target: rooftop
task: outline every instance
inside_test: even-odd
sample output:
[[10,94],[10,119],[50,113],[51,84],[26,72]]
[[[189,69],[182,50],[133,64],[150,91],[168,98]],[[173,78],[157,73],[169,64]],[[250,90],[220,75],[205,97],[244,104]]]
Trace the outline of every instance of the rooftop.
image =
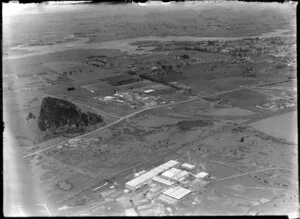
[[173,160],[171,160],[161,165],[156,167],[145,173],[141,175],[126,183],[128,185],[134,187],[139,185],[149,180],[160,173],[178,164],[180,162]]
[[175,180],[179,180],[184,177],[188,175],[189,173],[189,172],[182,170],[181,170],[177,168],[172,168],[168,170],[163,173],[162,172],[162,176]]
[[175,183],[171,181],[160,177],[158,176],[156,176],[152,178],[153,181],[158,182],[164,184],[168,186],[170,186],[174,184]]
[[178,200],[182,198],[191,192],[191,190],[186,189],[180,186],[176,186],[176,187],[171,188],[163,192],[163,194],[167,195]]
[[196,174],[195,177],[198,178],[203,178],[208,176],[209,174],[205,172],[200,172]]
[[191,164],[185,163],[181,165],[183,168],[190,169],[194,169],[195,167],[196,166]]

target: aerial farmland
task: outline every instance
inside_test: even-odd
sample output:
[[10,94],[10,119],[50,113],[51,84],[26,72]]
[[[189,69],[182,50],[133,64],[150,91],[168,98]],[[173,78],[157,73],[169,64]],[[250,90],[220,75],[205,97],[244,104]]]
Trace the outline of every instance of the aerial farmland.
[[[32,8],[14,3],[4,3],[3,34],[3,94],[4,136],[4,211],[6,216],[149,216],[287,215],[293,218],[299,217],[299,198],[297,120],[296,33],[295,4],[218,2],[193,2],[164,4],[152,2],[146,8],[138,4],[58,4],[40,5],[44,10],[33,4]],[[18,6],[20,11],[10,12],[9,8]]]

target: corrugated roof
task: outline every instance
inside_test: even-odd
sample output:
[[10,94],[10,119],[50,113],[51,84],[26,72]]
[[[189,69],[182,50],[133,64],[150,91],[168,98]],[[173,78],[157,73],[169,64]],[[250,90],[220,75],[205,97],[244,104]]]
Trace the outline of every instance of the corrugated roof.
[[176,168],[172,168],[168,170],[163,173],[162,172],[162,176],[163,176],[167,177],[172,178],[177,174],[181,172],[182,170]]
[[189,172],[175,168],[172,168],[168,170],[163,173],[162,172],[162,176],[164,176],[164,177],[176,180],[182,179],[180,178],[184,177],[189,174]]
[[187,163],[185,163],[181,165],[183,168],[191,169],[195,168],[195,165],[189,164]]
[[134,187],[139,185],[155,176],[164,171],[178,164],[180,162],[173,160],[171,160],[159,166],[154,168],[147,172],[141,175],[126,183],[126,185],[128,185]]
[[154,179],[154,181],[162,183],[166,185],[170,186],[174,184],[174,182],[164,179],[158,176],[156,176],[152,178],[153,181]]
[[190,172],[184,171],[182,171],[180,172],[173,177],[175,180],[179,180],[184,177],[190,174],[188,173]]
[[191,192],[191,190],[186,189],[180,186],[175,187],[171,188],[166,191],[163,192],[163,194],[167,195],[176,199],[180,199],[182,198]]

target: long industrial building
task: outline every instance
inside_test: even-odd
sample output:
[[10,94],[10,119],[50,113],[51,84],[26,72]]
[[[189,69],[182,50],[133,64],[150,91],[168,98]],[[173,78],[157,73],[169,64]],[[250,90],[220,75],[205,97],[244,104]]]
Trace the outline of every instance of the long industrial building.
[[161,165],[156,167],[145,173],[141,175],[126,183],[125,186],[126,188],[131,190],[135,190],[141,187],[149,181],[153,179],[152,178],[169,169],[177,166],[181,164],[179,162],[174,160],[171,160]]

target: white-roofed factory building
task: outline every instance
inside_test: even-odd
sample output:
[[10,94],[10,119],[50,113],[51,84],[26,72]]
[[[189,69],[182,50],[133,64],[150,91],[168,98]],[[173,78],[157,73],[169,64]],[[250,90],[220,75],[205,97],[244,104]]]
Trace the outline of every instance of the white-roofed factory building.
[[194,181],[205,182],[201,179],[205,179],[210,175],[205,172],[200,172],[196,174],[191,174],[195,169],[195,165],[187,163],[182,164],[175,160],[170,160],[146,172],[138,172],[142,174],[129,181],[125,185],[126,189],[133,191],[134,194],[141,189],[147,187],[147,197],[152,200],[157,200],[161,201],[165,203],[173,204],[180,200],[191,192],[190,190],[193,186]]
[[208,173],[204,172],[200,172],[195,175],[194,176],[199,179],[205,179],[210,175]]
[[181,181],[188,177],[190,174],[190,173],[184,170],[179,169],[174,167],[175,168],[172,168],[166,171],[161,174],[161,177],[165,178],[169,180],[176,181]]
[[179,161],[171,160],[161,165],[156,167],[145,173],[141,175],[126,183],[125,186],[126,188],[131,190],[135,190],[141,187],[146,184],[150,181],[152,180],[152,178],[169,169],[176,166],[180,165]]

